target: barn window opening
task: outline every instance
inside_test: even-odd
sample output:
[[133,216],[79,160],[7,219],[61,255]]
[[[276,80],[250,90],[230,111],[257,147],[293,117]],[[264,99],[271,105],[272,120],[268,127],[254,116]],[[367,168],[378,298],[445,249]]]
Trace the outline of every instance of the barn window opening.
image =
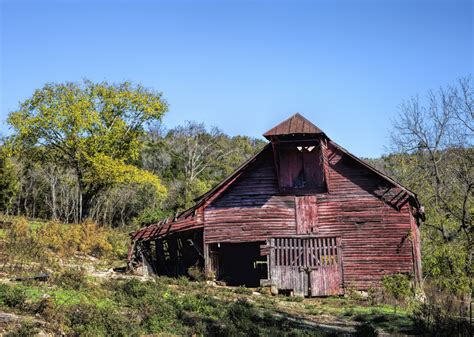
[[278,166],[280,189],[285,193],[305,192],[309,191],[314,192],[326,192],[322,153],[320,146],[314,143],[307,145],[291,143],[282,143],[277,145]]
[[296,149],[297,147],[298,151],[302,152],[305,151],[310,152],[316,147],[314,146],[297,146]]

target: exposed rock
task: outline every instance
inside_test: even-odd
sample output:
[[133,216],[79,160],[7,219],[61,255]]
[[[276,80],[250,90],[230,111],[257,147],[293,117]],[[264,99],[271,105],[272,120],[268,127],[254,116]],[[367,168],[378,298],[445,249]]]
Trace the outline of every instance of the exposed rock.
[[21,320],[22,318],[19,316],[15,314],[11,313],[0,312],[0,323],[8,323],[17,322]]

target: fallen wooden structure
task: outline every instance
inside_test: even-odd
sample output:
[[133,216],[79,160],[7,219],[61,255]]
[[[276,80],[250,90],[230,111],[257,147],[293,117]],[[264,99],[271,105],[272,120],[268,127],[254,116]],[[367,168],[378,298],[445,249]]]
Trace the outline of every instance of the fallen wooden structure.
[[38,281],[47,282],[50,276],[51,275],[44,273],[40,274],[31,276],[23,277],[15,277],[10,280],[13,281],[33,281],[31,280]]
[[203,268],[207,276],[231,285],[244,285],[248,286],[269,285],[276,292],[308,296],[340,295],[349,287],[362,290],[378,285],[384,275],[395,273],[410,273],[418,283],[421,279],[421,266],[419,225],[424,216],[423,209],[414,193],[353,155],[330,139],[324,132],[298,113],[263,134],[270,141],[264,148],[223,181],[200,198],[193,207],[174,217],[144,228],[131,234],[131,245],[128,258],[130,269],[140,265],[157,274],[175,276],[184,275],[191,266]]

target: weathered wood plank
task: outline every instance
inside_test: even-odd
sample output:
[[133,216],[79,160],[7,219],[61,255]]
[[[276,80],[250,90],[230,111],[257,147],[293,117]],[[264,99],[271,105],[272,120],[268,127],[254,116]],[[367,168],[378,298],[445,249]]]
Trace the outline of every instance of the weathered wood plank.
[[[413,271],[413,254],[411,241],[402,239],[415,228],[410,224],[410,211],[407,202],[399,209],[388,203],[399,191],[395,190],[391,192],[392,187],[380,178],[341,153],[330,143],[321,148],[326,151],[328,184],[330,193],[302,196],[280,195],[272,152],[265,153],[227,190],[204,210],[206,222],[205,229],[206,242],[238,242],[264,240],[273,237],[295,237],[299,234],[314,232],[319,236],[340,237],[341,250],[344,254],[337,257],[344,263],[344,279],[362,289],[379,280],[386,274],[398,271],[409,272]],[[334,251],[324,252],[323,247],[314,252],[320,257],[325,254],[334,255]],[[298,256],[300,247],[296,247],[287,253]],[[393,202],[405,202],[399,196]],[[288,260],[295,262],[296,258],[289,255]],[[276,255],[274,259],[282,259],[286,256]],[[321,247],[322,241],[317,244]]]

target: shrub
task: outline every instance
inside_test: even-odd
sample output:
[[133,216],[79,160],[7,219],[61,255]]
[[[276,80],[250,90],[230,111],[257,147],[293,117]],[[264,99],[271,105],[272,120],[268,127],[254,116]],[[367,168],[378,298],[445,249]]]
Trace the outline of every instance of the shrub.
[[389,296],[393,298],[395,302],[394,307],[394,313],[396,313],[397,305],[402,301],[409,297],[412,294],[411,281],[409,276],[404,274],[395,274],[391,275],[387,275],[382,279],[382,283],[385,291]]
[[361,302],[365,300],[365,297],[364,297],[362,292],[351,286],[348,286],[345,292],[345,296],[350,300],[356,302]]
[[471,302],[468,293],[467,296],[456,295],[457,290],[440,290],[437,283],[433,284],[425,283],[425,297],[423,301],[415,302],[411,318],[414,326],[417,331],[421,333],[439,336],[445,336],[449,335],[456,336],[470,336],[469,315],[469,306]]
[[413,325],[418,332],[435,336],[470,336],[470,328],[469,319],[467,318],[457,316],[457,313],[445,309],[432,303],[421,303],[413,312],[412,317]]
[[86,277],[86,273],[81,269],[68,269],[58,274],[54,278],[54,283],[62,287],[67,289],[80,290],[84,288],[88,287],[88,282]]
[[142,298],[149,294],[154,292],[154,283],[150,281],[146,281],[144,282],[134,278],[126,281],[119,285],[119,290],[124,293],[127,297],[136,298]]
[[191,280],[198,281],[203,281],[206,279],[205,274],[202,268],[198,266],[191,266],[187,271],[188,274],[191,279]]
[[179,286],[186,287],[188,287],[190,284],[191,283],[188,277],[184,276],[181,276],[177,278],[174,283]]
[[130,241],[129,234],[120,229],[108,229],[107,234],[107,240],[110,245],[112,250],[108,251],[107,257],[114,258],[122,261],[126,258],[128,251]]
[[4,233],[4,253],[6,253],[5,258],[9,260],[10,263],[18,267],[22,267],[25,264],[32,262],[47,262],[47,257],[45,253],[44,248],[40,242],[38,242],[36,232],[30,225],[26,218],[20,217],[12,218],[11,224]]
[[152,334],[163,333],[165,332],[169,334],[178,334],[178,332],[182,331],[183,327],[179,325],[174,315],[164,315],[161,313],[154,314],[146,315],[145,316],[142,323],[144,330],[148,333]]
[[367,323],[363,323],[356,326],[355,336],[366,337],[377,337],[378,335],[377,331],[374,328],[371,324]]
[[372,286],[368,288],[367,293],[367,300],[368,304],[372,306],[380,303],[382,298],[382,290],[379,288]]
[[110,229],[104,226],[100,226],[93,222],[88,220],[83,223],[66,225],[55,221],[48,222],[41,226],[38,232],[37,238],[38,242],[51,251],[62,256],[73,254],[77,252],[92,255],[98,257],[105,257],[117,254],[116,256],[123,255],[124,247],[126,239],[116,230]]
[[14,308],[22,308],[26,301],[27,297],[24,291],[20,289],[10,285],[6,284],[0,284],[0,302],[9,307]]
[[259,317],[254,306],[247,301],[243,300],[239,300],[231,304],[230,304],[227,310],[227,319],[231,322],[233,327],[235,327],[235,331],[239,331],[246,335],[250,335],[254,336],[258,335],[258,326],[255,321],[259,321]]
[[100,309],[94,305],[84,304],[80,304],[66,308],[65,314],[68,321],[68,325],[70,330],[69,334],[75,336],[137,336],[139,330],[132,320],[126,318],[125,316],[110,308],[104,309]]
[[65,226],[66,230],[65,234],[66,236],[65,241],[62,246],[67,248],[66,252],[80,252],[98,257],[102,257],[107,255],[112,251],[112,247],[108,240],[108,235],[106,227],[101,227],[91,221],[87,221],[81,224],[73,224]]
[[304,298],[303,296],[289,296],[284,299],[288,302],[301,302],[305,299]]
[[65,226],[57,221],[51,221],[46,223],[39,229],[37,237],[37,242],[47,249],[55,253],[63,255],[64,251],[73,247],[65,246],[65,244],[68,239]]
[[40,315],[45,319],[51,322],[52,321],[59,321],[61,320],[57,318],[60,314],[57,310],[56,306],[55,306],[53,298],[49,297],[46,297],[41,299],[36,308],[35,313]]
[[31,265],[31,261],[50,267],[62,257],[74,255],[76,253],[81,253],[91,255],[98,257],[121,258],[126,255],[128,244],[128,238],[126,234],[120,231],[103,226],[99,226],[91,221],[87,221],[83,223],[66,225],[55,221],[36,223],[30,222],[26,219],[21,217],[14,217],[2,236],[3,245],[2,249],[6,259],[17,269],[21,268],[25,265]]
[[39,330],[36,323],[28,321],[25,321],[15,330],[5,335],[8,337],[30,337],[37,336],[39,332]]

